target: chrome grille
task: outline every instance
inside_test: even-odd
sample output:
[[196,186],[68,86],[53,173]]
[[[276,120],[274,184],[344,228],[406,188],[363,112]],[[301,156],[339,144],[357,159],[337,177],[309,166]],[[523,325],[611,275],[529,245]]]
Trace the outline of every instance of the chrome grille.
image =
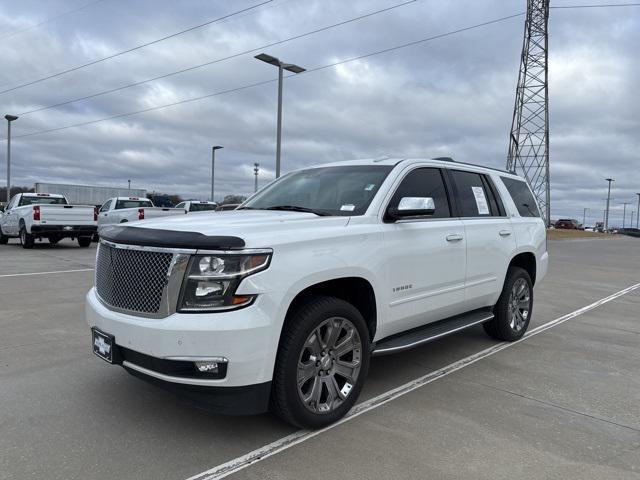
[[97,293],[103,302],[118,309],[147,314],[153,314],[158,313],[161,307],[165,287],[167,284],[169,271],[173,257],[171,253],[113,247],[105,243],[100,243],[97,256],[95,281]]

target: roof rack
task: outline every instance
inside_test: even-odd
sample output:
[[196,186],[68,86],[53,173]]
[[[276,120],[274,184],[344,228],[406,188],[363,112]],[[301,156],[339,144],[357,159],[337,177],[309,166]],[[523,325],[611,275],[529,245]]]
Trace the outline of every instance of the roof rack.
[[449,157],[438,157],[431,159],[433,160],[440,161],[455,162],[455,160],[453,158]]

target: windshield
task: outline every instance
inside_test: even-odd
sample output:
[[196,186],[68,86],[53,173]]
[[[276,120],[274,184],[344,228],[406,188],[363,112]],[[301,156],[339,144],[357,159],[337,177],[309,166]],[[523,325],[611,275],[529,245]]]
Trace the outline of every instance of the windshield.
[[144,207],[153,207],[152,203],[148,200],[117,200],[116,204],[115,209],[137,208]]
[[384,180],[393,167],[385,165],[363,165],[359,166],[342,166],[314,168],[291,173],[285,176],[265,189],[252,199],[246,202],[241,208],[258,209],[299,210],[307,209],[319,214],[349,216],[364,214]]
[[30,196],[22,196],[19,203],[19,206],[34,205],[34,204],[43,205],[54,205],[52,204],[61,205],[66,205],[67,203],[65,198],[59,197],[52,197]]
[[190,206],[190,210],[191,212],[204,211],[211,211],[216,209],[216,205],[214,204],[192,203]]

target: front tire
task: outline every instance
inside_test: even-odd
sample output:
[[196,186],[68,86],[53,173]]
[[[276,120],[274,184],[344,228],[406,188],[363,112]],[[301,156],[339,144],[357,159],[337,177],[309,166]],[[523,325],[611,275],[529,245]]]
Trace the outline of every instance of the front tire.
[[272,410],[286,422],[298,427],[315,429],[324,427],[342,418],[351,408],[357,400],[368,372],[370,356],[370,343],[368,327],[360,312],[352,305],[340,299],[324,296],[312,296],[289,314],[289,321],[282,333],[273,377]]
[[494,308],[494,319],[482,325],[488,335],[496,339],[506,341],[515,341],[521,339],[529,325],[532,313],[533,301],[533,284],[527,271],[519,267],[510,267],[507,273],[502,292]]
[[35,241],[35,240],[34,236],[26,232],[26,227],[23,225],[20,230],[20,240],[23,248],[25,249],[29,249],[33,248]]

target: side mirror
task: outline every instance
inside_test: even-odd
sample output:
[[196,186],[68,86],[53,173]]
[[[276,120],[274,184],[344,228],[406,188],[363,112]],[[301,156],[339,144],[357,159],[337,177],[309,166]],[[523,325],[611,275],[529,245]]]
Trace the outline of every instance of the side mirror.
[[432,197],[403,197],[400,201],[397,207],[389,209],[388,213],[390,217],[397,220],[407,217],[424,216],[433,215],[435,212],[435,203]]

